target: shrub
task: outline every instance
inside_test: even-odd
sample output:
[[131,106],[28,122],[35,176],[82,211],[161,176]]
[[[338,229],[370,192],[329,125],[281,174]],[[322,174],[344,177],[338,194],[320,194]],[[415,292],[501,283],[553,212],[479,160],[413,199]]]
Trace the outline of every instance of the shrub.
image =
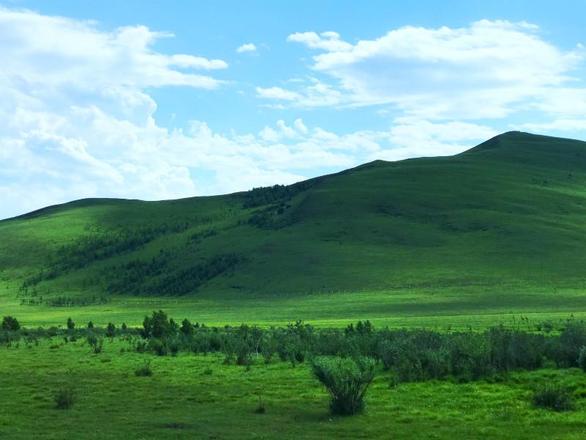
[[578,357],[578,365],[585,373],[586,371],[586,346],[584,346],[580,349]]
[[135,370],[135,376],[140,377],[149,377],[153,375],[153,372],[150,365],[150,361],[145,361],[143,365]]
[[159,356],[166,356],[168,352],[167,346],[164,342],[159,339],[154,338],[156,339],[153,339],[149,340],[147,346],[148,350],[153,352]]
[[3,319],[1,326],[2,330],[7,331],[18,331],[20,328],[20,324],[17,319],[11,316],[5,316]]
[[75,326],[75,324],[71,317],[69,317],[67,321],[67,329],[70,330],[74,330]]
[[114,337],[116,332],[116,328],[114,324],[110,322],[111,323],[108,323],[106,330],[106,335],[107,337],[112,338]]
[[344,415],[350,415],[355,414],[363,410],[364,406],[364,397],[368,387],[374,378],[374,370],[375,364],[372,359],[361,357],[356,359],[335,357],[317,357],[312,362],[312,370],[315,377],[325,386],[331,396],[330,409],[333,414]]
[[532,400],[535,407],[547,409],[555,411],[569,411],[574,409],[574,401],[571,392],[567,389],[558,385],[547,384],[534,391]]
[[263,414],[266,412],[266,408],[261,395],[259,395],[258,398],[258,404],[254,412],[257,414]]
[[57,409],[70,409],[73,405],[75,401],[75,393],[72,387],[66,386],[58,390],[54,395],[54,399],[55,405]]
[[94,354],[98,354],[102,352],[103,350],[103,338],[99,338],[95,335],[90,333],[87,337],[87,341],[91,348],[94,353]]
[[579,352],[583,346],[586,346],[586,326],[582,323],[569,322],[559,336],[558,343],[555,352],[555,360],[558,365],[570,367],[576,366],[578,360]]
[[194,332],[194,328],[192,324],[188,319],[184,319],[181,325],[180,330],[183,335],[187,337],[192,336]]
[[175,333],[175,329],[173,324],[168,318],[166,313],[162,311],[153,312],[151,317],[145,317],[143,321],[143,328],[142,333],[144,338],[165,338],[171,336]]

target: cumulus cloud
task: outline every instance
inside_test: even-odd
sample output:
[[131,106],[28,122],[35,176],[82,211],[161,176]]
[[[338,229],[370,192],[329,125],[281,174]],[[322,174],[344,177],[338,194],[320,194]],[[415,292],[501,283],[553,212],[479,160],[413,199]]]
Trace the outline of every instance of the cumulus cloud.
[[220,86],[222,82],[210,75],[195,72],[209,72],[227,67],[225,62],[187,54],[163,54],[154,50],[151,44],[163,35],[141,26],[110,31],[99,30],[95,24],[57,17],[48,17],[32,12],[0,9],[0,52],[7,55],[0,70],[0,162],[0,217],[6,217],[51,204],[84,197],[118,197],[156,199],[229,192],[278,183],[290,183],[314,175],[355,165],[365,156],[389,149],[388,134],[362,131],[342,135],[306,125],[299,117],[290,121],[280,120],[257,133],[225,133],[214,131],[204,121],[193,121],[184,129],[168,129],[159,125],[154,118],[156,103],[148,91],[151,87],[182,86],[208,89]]
[[[418,30],[426,44],[435,42],[437,47],[426,55],[436,54],[438,75],[429,81],[441,84],[456,80],[447,77],[463,65],[471,67],[473,55],[462,48],[479,39],[474,51],[482,52],[488,37],[483,32],[511,32],[526,35],[535,50],[543,46],[551,49],[543,64],[539,79],[530,79],[528,87],[542,90],[554,86],[557,94],[536,101],[563,120],[563,103],[572,102],[573,120],[578,120],[584,103],[566,82],[569,70],[580,55],[561,52],[540,40],[533,28],[524,25],[476,24],[485,31],[470,28],[428,30],[403,28],[385,44],[377,41],[368,51],[362,42],[350,45],[334,32],[293,34],[289,40],[323,52],[314,58],[314,75],[308,78],[303,89],[291,90],[277,86],[255,88],[259,99],[311,107],[346,105],[364,105],[374,102],[392,103],[405,111],[403,115],[394,119],[388,129],[376,131],[363,130],[335,133],[288,114],[256,133],[215,131],[205,121],[193,121],[183,129],[169,129],[158,124],[154,116],[158,105],[148,91],[154,87],[187,87],[212,90],[224,85],[217,72],[228,67],[226,61],[190,54],[166,54],[153,49],[155,41],[171,36],[140,25],[104,31],[94,23],[0,8],[0,137],[0,219],[51,204],[84,197],[118,197],[152,199],[171,198],[231,192],[263,185],[284,184],[380,158],[397,160],[415,156],[457,153],[497,133],[487,126],[450,117],[468,95],[458,94],[455,86],[437,97],[417,72],[417,43],[402,34]],[[492,82],[496,88],[483,87],[474,106],[481,108],[498,107],[489,95],[503,84],[511,86],[518,80],[499,73]],[[375,76],[396,73],[389,60],[406,59],[395,80]],[[469,68],[470,75],[480,77],[486,73]],[[412,94],[407,90],[409,74],[413,76]],[[450,92],[455,102],[443,104]],[[421,68],[428,68],[429,61],[421,61]],[[531,70],[520,61],[517,68]]]
[[245,43],[238,47],[236,50],[237,53],[256,52],[257,50],[257,48],[255,44],[251,43]]
[[316,33],[312,32],[295,33],[288,36],[288,41],[302,44],[320,53],[313,56],[312,71],[323,76],[320,82],[322,90],[327,90],[327,99],[317,99],[314,82],[298,89],[281,89],[279,94],[258,93],[260,98],[285,99],[300,107],[389,104],[405,115],[428,119],[467,119],[502,118],[521,109],[541,107],[545,111],[563,110],[569,102],[575,111],[583,111],[586,104],[584,84],[571,74],[584,61],[584,47],[578,46],[572,50],[562,50],[543,39],[537,26],[526,23],[482,20],[462,28],[429,28],[406,26],[391,31],[377,39],[357,41],[354,45],[345,41],[335,32]]

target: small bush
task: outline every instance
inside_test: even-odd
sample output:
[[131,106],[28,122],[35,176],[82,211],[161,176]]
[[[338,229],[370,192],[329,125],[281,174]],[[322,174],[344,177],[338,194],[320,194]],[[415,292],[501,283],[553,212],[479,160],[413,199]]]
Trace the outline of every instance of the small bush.
[[17,319],[11,316],[5,316],[2,321],[1,328],[2,330],[9,331],[18,331],[20,328],[20,324]]
[[106,336],[110,338],[112,338],[115,336],[116,332],[116,328],[114,324],[110,322],[111,323],[108,323],[106,330]]
[[329,357],[318,357],[313,360],[312,365],[312,371],[315,376],[326,388],[331,396],[330,409],[333,414],[344,415],[350,415],[358,413],[364,409],[364,397],[368,387],[374,378],[374,372],[375,362],[369,358],[358,358],[355,360],[349,358]]
[[148,350],[154,352],[156,355],[161,356],[165,356],[168,354],[168,350],[167,346],[162,340],[158,339],[150,339],[148,342],[147,346]]
[[145,361],[145,363],[140,367],[135,370],[135,376],[140,377],[149,377],[153,375],[153,372],[150,365],[150,361]]
[[89,334],[87,337],[87,341],[90,346],[91,347],[94,354],[98,354],[102,352],[103,350],[103,338],[99,338],[93,334]]
[[69,409],[74,405],[75,399],[75,394],[73,389],[69,386],[65,386],[57,391],[54,396],[55,408],[64,410]]
[[571,392],[566,388],[556,385],[551,385],[547,384],[534,391],[532,402],[535,407],[547,409],[555,411],[569,411],[574,409],[574,401]]
[[263,397],[259,395],[258,398],[258,404],[254,412],[257,414],[262,414],[266,413],[266,408],[262,398]]
[[586,371],[586,346],[584,346],[580,349],[578,357],[578,365],[585,373]]

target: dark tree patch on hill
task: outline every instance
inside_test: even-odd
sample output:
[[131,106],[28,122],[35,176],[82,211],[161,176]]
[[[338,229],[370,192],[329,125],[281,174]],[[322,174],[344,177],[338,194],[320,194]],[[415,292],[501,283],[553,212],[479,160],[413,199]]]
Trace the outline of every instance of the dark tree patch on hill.
[[290,225],[294,223],[294,219],[289,211],[292,205],[285,203],[281,203],[256,211],[250,218],[248,223],[254,226],[264,229],[278,229]]
[[236,254],[223,254],[212,257],[196,265],[177,270],[171,266],[171,253],[163,252],[149,261],[135,260],[120,266],[108,269],[109,276],[111,280],[107,287],[107,291],[112,294],[153,295],[183,295],[195,292],[200,286],[216,277],[232,270],[245,259]]
[[244,195],[243,208],[251,208],[278,203],[289,200],[300,191],[294,186],[275,185],[270,187],[263,187],[255,188],[245,193]]
[[52,258],[52,263],[48,268],[25,279],[20,289],[25,291],[43,281],[53,279],[68,272],[86,267],[92,263],[134,251],[142,247],[156,238],[166,234],[182,232],[189,227],[189,223],[178,223],[176,224],[164,224],[154,227],[145,227],[133,229],[121,229],[96,233],[82,237],[73,243],[62,246]]

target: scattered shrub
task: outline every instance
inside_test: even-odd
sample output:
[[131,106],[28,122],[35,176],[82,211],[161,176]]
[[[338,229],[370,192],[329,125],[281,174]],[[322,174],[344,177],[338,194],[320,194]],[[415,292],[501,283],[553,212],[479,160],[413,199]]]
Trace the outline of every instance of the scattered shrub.
[[3,319],[1,326],[1,329],[5,331],[18,331],[20,328],[20,324],[17,319],[11,316],[5,316]]
[[578,365],[585,373],[586,371],[586,346],[584,346],[580,349],[578,357]]
[[94,354],[98,354],[102,352],[103,350],[103,338],[99,338],[95,335],[93,334],[89,334],[86,339],[87,339],[88,344],[91,347]]
[[532,402],[535,407],[547,409],[555,411],[569,411],[574,409],[574,401],[572,393],[568,389],[558,385],[547,384],[534,391]]
[[261,395],[259,395],[258,398],[258,404],[254,412],[257,414],[265,414],[266,410],[266,408]]
[[166,345],[162,340],[158,339],[151,339],[148,341],[147,348],[148,350],[153,352],[159,356],[166,356],[168,352],[168,350]]
[[75,393],[72,387],[68,386],[65,386],[56,391],[54,395],[55,408],[64,410],[69,409],[74,405],[75,399]]
[[108,323],[106,330],[106,336],[110,338],[112,338],[115,336],[116,332],[116,328],[114,324],[110,322],[111,323]]
[[143,329],[142,333],[145,338],[164,338],[169,337],[173,335],[175,331],[174,327],[169,320],[166,313],[162,311],[153,312],[151,317],[145,317],[143,321]]
[[350,415],[355,414],[363,410],[364,406],[364,397],[367,390],[374,377],[374,370],[375,364],[372,359],[362,357],[355,360],[350,358],[328,357],[316,357],[312,363],[312,371],[316,378],[325,386],[331,396],[330,409],[333,414],[344,415]]
[[153,375],[153,372],[150,365],[150,361],[145,361],[143,365],[135,370],[135,376],[140,377],[149,377]]
[[188,319],[184,319],[182,322],[180,329],[181,333],[186,337],[188,337],[192,336],[194,332],[194,328],[190,321]]

